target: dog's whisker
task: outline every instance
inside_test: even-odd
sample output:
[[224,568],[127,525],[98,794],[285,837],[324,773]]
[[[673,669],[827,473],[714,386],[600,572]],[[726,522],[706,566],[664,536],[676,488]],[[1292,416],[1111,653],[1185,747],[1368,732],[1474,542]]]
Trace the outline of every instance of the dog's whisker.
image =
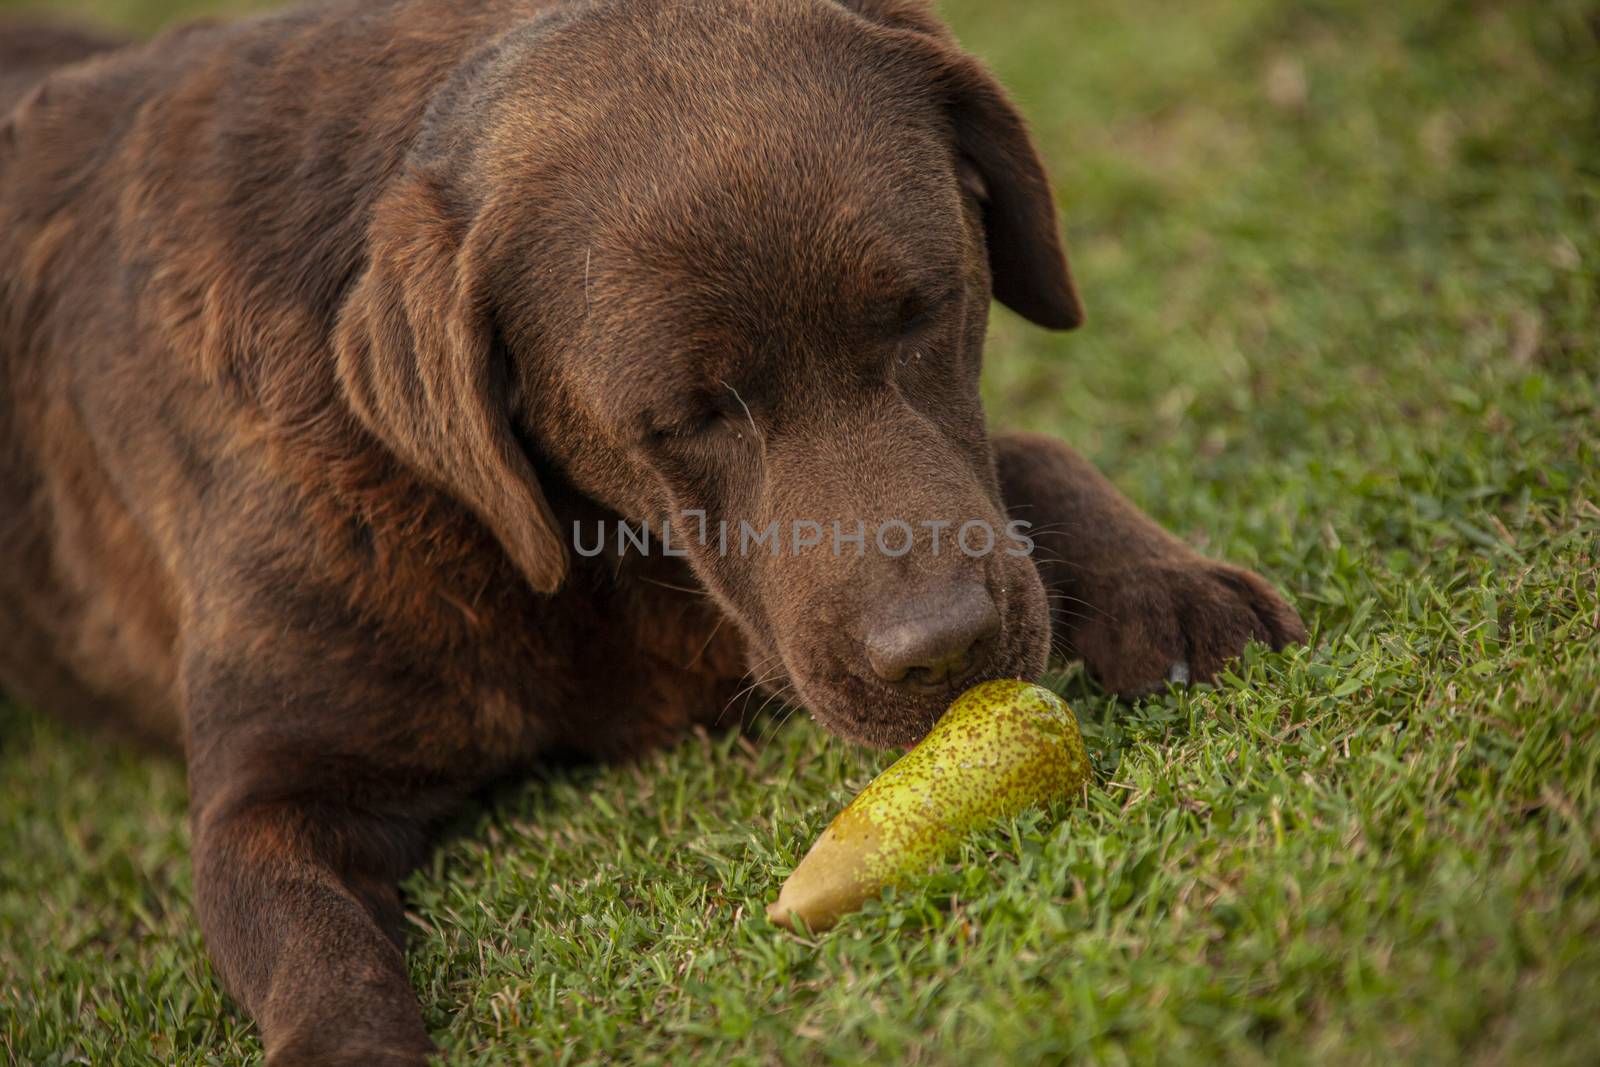
[[1024,532],[1030,536],[1063,532],[1067,530],[1071,524],[1065,521],[1036,525],[1030,524]]
[[[763,713],[774,701],[782,699],[785,694],[792,691],[794,687],[792,682],[786,680],[783,685],[767,695],[760,705],[753,712],[749,713],[748,718],[741,717],[741,726],[745,728]],[[746,710],[748,711],[749,700],[753,698],[753,694],[746,702]]]
[[705,589],[679,585],[640,575],[639,581],[675,591],[710,599],[712,595]]
[[726,616],[719,616],[711,631],[694,655],[684,666],[685,670],[691,668],[700,660],[717,636],[726,620]]
[[[749,695],[777,677],[782,673],[783,665],[776,657],[770,657],[774,662],[761,664],[759,668],[759,675],[748,685],[742,688],[726,702],[714,721],[713,725],[720,725],[722,718],[733,704],[742,697],[746,698],[747,707]],[[741,714],[741,724],[744,722]]]
[[754,421],[753,416],[749,407],[735,388],[725,380],[720,383],[733,395],[743,409],[753,433],[758,441],[764,445],[764,437]]
[[784,707],[769,723],[758,738],[758,744],[764,744],[777,734],[781,729],[798,710],[798,705],[787,701],[787,697],[796,691],[792,684],[787,684],[775,692],[756,714],[761,714],[775,700],[784,701]]
[[1083,565],[1070,559],[1057,555],[1039,552],[1036,548],[1030,557],[1036,566],[1040,563],[1066,567],[1073,570],[1082,571],[1086,569]]

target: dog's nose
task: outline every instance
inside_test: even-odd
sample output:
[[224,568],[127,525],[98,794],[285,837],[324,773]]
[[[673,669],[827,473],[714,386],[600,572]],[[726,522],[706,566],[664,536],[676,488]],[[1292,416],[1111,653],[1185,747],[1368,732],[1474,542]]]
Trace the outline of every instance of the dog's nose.
[[1000,622],[995,603],[981,583],[956,585],[935,595],[924,595],[902,606],[889,621],[872,628],[865,639],[867,655],[875,675],[891,683],[911,682],[924,685],[943,684],[963,676],[969,668],[972,651],[979,643],[998,634]]

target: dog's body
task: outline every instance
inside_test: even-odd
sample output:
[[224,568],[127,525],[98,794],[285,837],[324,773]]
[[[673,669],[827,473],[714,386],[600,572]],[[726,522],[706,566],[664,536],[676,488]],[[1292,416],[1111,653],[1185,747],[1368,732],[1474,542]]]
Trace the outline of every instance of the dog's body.
[[[430,828],[471,790],[557,752],[621,758],[714,719],[751,679],[791,686],[829,728],[871,742],[909,742],[965,683],[1043,668],[1053,595],[1056,642],[1116,691],[1136,694],[1184,670],[1204,679],[1253,637],[1278,645],[1304,637],[1295,613],[1257,576],[1204,560],[1155,527],[1064,445],[1038,437],[987,436],[974,382],[991,292],[1040,324],[1067,328],[1079,318],[1042,169],[1006,99],[916,0],[401,1],[186,28],[140,46],[41,28],[0,34],[0,599],[0,684],[29,703],[179,743],[189,763],[198,909],[221,976],[259,1022],[273,1063],[417,1063],[429,1047],[400,959],[399,876],[422,855]],[[572,523],[661,521],[688,512],[752,524],[1024,519],[1038,530],[1039,561],[931,550],[921,526],[909,555],[797,552],[734,559],[700,539],[686,555],[571,552]]]

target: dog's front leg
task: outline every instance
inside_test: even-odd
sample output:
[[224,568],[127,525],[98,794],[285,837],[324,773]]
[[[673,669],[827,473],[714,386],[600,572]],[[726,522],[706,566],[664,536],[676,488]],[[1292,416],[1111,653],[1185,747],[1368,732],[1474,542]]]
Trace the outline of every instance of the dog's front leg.
[[1090,463],[1059,440],[1035,434],[1003,434],[994,441],[1002,492],[1011,518],[1031,524],[1037,564],[1050,594],[1058,649],[1083,660],[1092,675],[1110,690],[1127,697],[1147,693],[1170,681],[1207,682],[1253,638],[1276,648],[1306,640],[1306,632],[1297,613],[1263,578],[1249,571],[1205,558],[1161,528],[1121,495]]
[[423,855],[425,828],[459,796],[424,753],[436,745],[441,761],[450,756],[446,725],[408,716],[419,696],[371,687],[319,658],[303,660],[299,676],[240,665],[237,650],[229,664],[211,659],[185,670],[190,732],[191,817],[196,904],[208,947],[223,983],[259,1025],[270,1067],[397,1067],[423,1064],[433,1048],[409,982],[402,950],[403,916],[397,882]]
[[256,1021],[266,1047],[268,1067],[398,1067],[424,1064],[432,1048],[407,977],[400,936],[401,913],[392,863],[362,853],[375,847],[371,837],[393,836],[397,830],[328,803],[300,798],[280,801],[247,801],[194,812],[194,855],[197,907],[210,952],[225,984]]

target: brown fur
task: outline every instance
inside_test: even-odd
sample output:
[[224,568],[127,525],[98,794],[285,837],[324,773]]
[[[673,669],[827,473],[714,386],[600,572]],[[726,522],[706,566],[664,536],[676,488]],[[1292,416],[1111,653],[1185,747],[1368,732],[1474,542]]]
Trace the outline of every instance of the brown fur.
[[[1050,646],[1049,586],[1061,641],[1116,692],[1159,686],[1177,660],[1205,679],[1252,637],[1278,645],[1304,637],[1297,616],[1261,578],[1199,557],[1144,518],[1065,445],[1041,437],[988,435],[976,386],[991,294],[1049,328],[1080,322],[1048,183],[1020,118],[994,82],[917,0],[354,1],[254,20],[192,26],[125,49],[74,31],[8,28],[0,39],[0,543],[0,681],[30,703],[181,743],[190,771],[197,906],[219,974],[259,1023],[273,1065],[417,1063],[429,1047],[402,965],[398,877],[422,855],[431,828],[474,788],[559,751],[622,758],[712,719],[752,677],[807,704],[828,728],[872,744],[914,741],[955,691],[980,677],[1036,674]],[[686,559],[569,550],[573,521],[660,521],[690,509],[753,523],[1026,519],[1043,530],[1040,560],[934,552],[924,529],[909,555],[811,553],[725,557],[691,539]],[[876,664],[887,634],[941,641],[938,673],[887,674]],[[956,638],[929,629],[964,612],[990,622]]]

